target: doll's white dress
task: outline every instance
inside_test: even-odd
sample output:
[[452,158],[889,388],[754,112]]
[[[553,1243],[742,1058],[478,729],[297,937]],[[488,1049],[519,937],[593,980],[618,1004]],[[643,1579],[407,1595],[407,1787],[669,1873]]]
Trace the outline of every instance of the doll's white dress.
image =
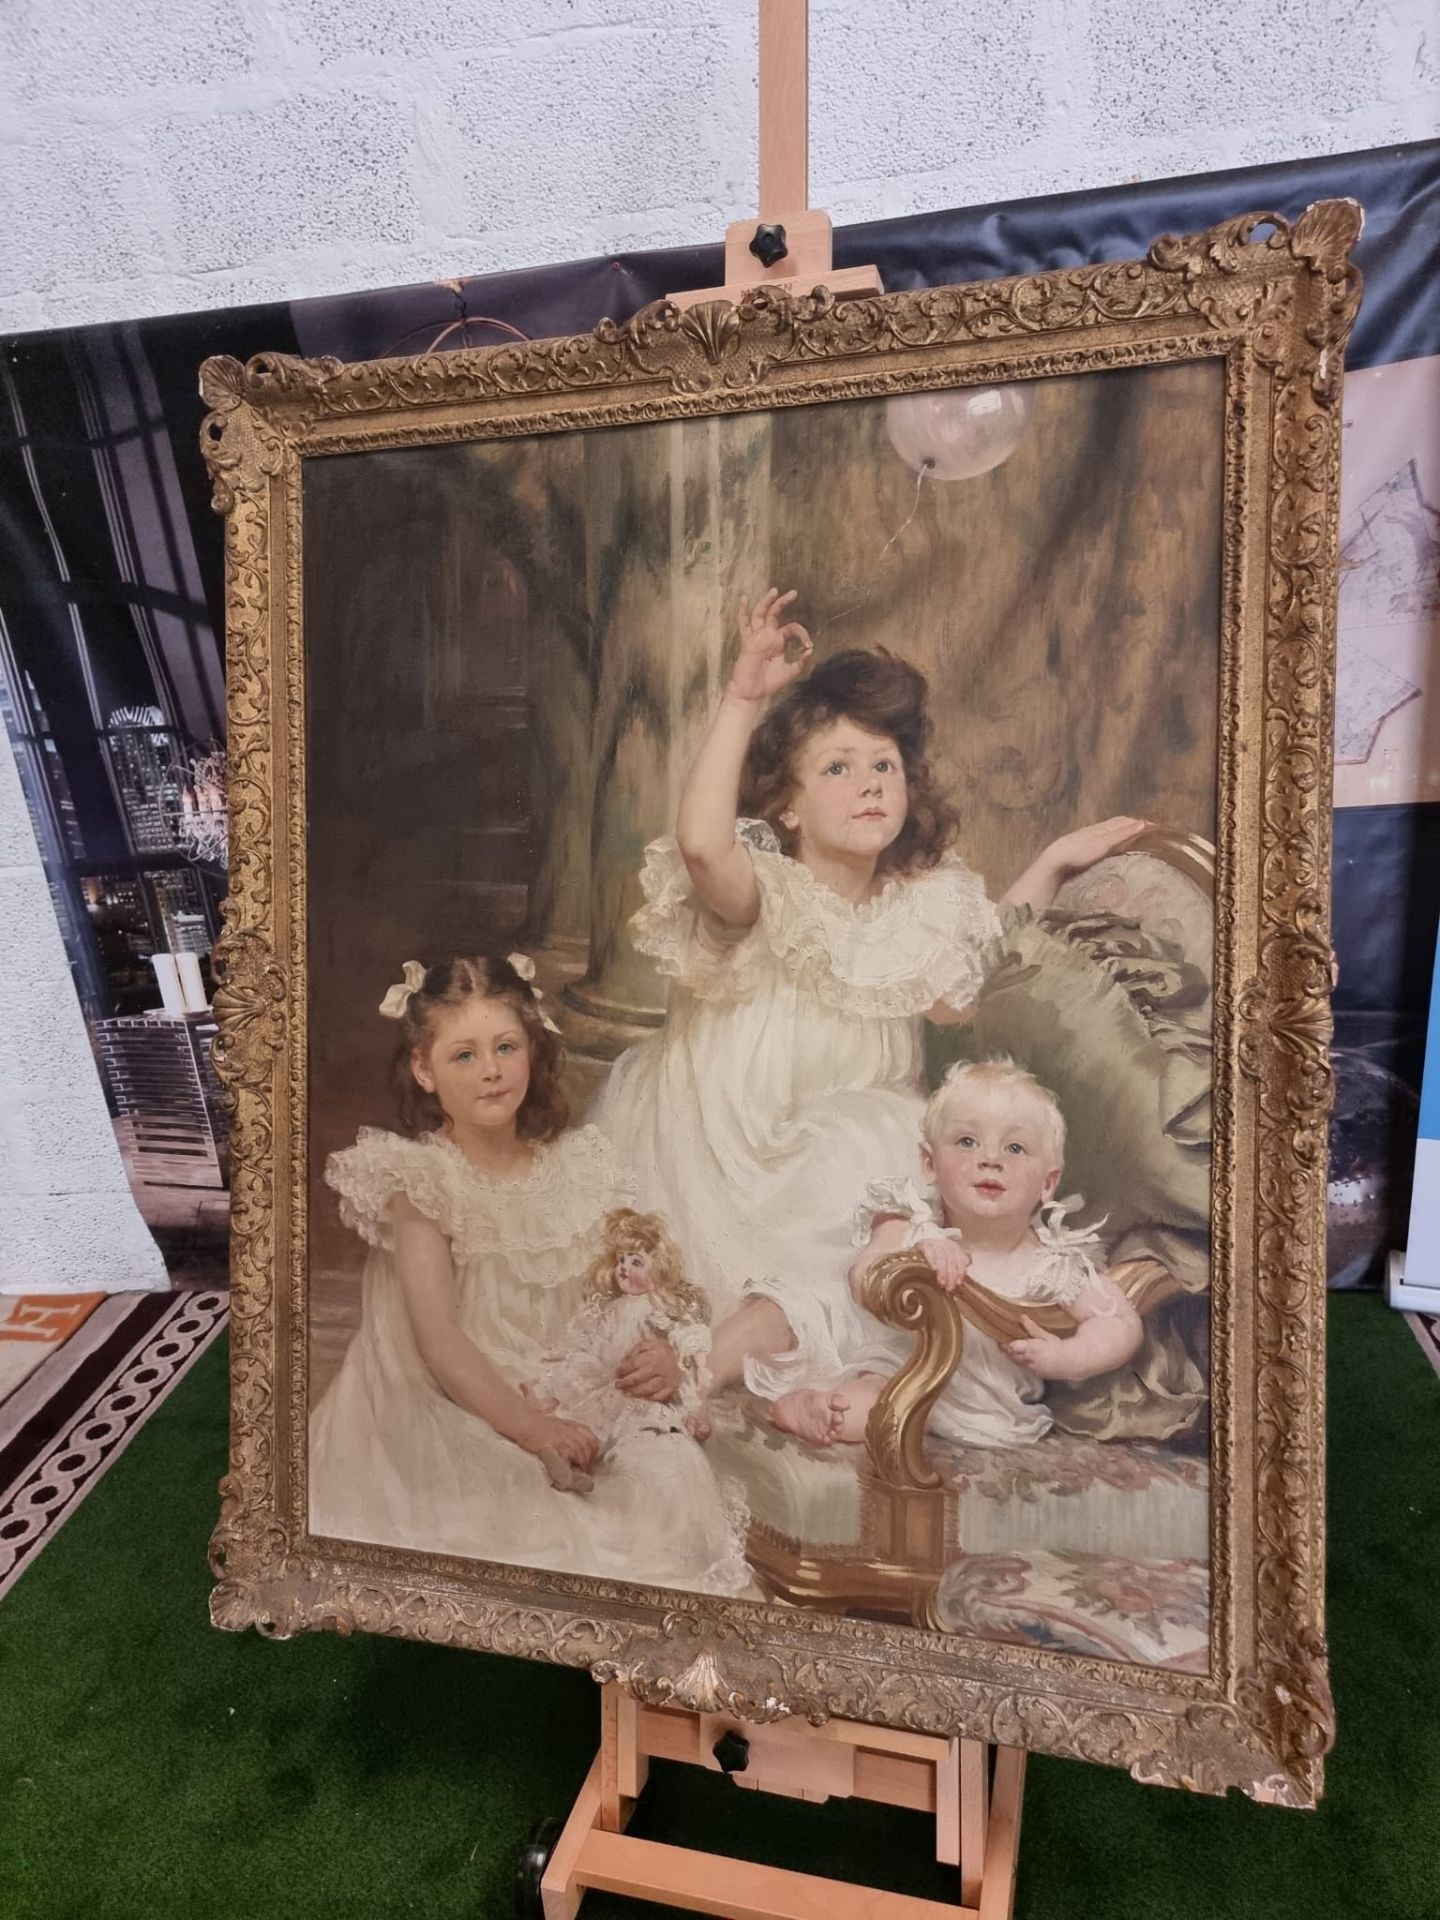
[[443,1394],[418,1353],[393,1255],[390,1200],[402,1193],[446,1235],[453,1254],[463,1331],[515,1387],[533,1378],[583,1302],[585,1269],[601,1250],[602,1215],[633,1200],[633,1185],[604,1136],[586,1126],[537,1149],[532,1169],[520,1179],[490,1179],[445,1138],[362,1129],[354,1146],[329,1156],[325,1179],[339,1194],[342,1219],[368,1242],[361,1326],[310,1421],[309,1508],[311,1531],[329,1536],[694,1590],[739,1593],[751,1579],[743,1558],[744,1508],[721,1486],[699,1446],[675,1432],[638,1430],[622,1437],[595,1471],[593,1491],[582,1495],[553,1489],[541,1462]]
[[[967,1320],[961,1359],[932,1408],[927,1426],[958,1444],[1003,1447],[1032,1444],[1048,1433],[1053,1419],[1043,1402],[1044,1380],[1013,1361],[997,1341]],[[1104,1251],[1095,1229],[1065,1227],[1064,1216],[1084,1203],[1078,1199],[1043,1204],[1032,1223],[1036,1242],[1002,1258],[989,1258],[977,1278],[989,1290],[1015,1302],[1070,1306],[1084,1287],[1096,1285],[1104,1266]],[[908,1220],[904,1246],[931,1238],[949,1238],[965,1246],[963,1233],[944,1226],[936,1196],[906,1178],[873,1181],[854,1217],[853,1247],[864,1248],[879,1217],[902,1216]],[[871,1335],[846,1356],[845,1374],[876,1373],[893,1376],[914,1352],[914,1336],[865,1316]],[[811,1386],[834,1386],[834,1378],[805,1382]]]
[[[696,1363],[709,1346],[709,1330],[702,1325],[673,1317],[651,1293],[587,1301],[571,1320],[557,1352],[548,1355],[534,1378],[537,1389],[557,1401],[556,1414],[586,1424],[608,1448],[630,1434],[649,1432],[686,1434],[685,1423],[701,1406]],[[621,1393],[614,1380],[621,1361],[639,1341],[648,1337],[667,1339],[682,1360],[681,1388],[670,1402],[654,1403]]]
[[671,981],[665,1027],[618,1058],[591,1116],[637,1172],[641,1206],[664,1213],[685,1257],[687,1277],[707,1294],[716,1320],[748,1294],[774,1298],[797,1336],[795,1348],[768,1361],[747,1361],[746,1383],[769,1398],[841,1367],[840,1357],[873,1323],[853,1304],[845,1279],[851,1213],[877,1169],[908,1168],[919,1178],[919,1128],[925,1100],[924,1016],[938,1001],[963,1011],[982,984],[984,951],[1000,929],[979,878],[954,855],[914,875],[893,877],[869,903],[850,904],[786,854],[764,822],[741,821],[737,830],[754,863],[760,894],[758,922],[738,938],[725,938],[699,906],[674,839],[649,845],[641,878],[646,903],[631,921],[634,941]]

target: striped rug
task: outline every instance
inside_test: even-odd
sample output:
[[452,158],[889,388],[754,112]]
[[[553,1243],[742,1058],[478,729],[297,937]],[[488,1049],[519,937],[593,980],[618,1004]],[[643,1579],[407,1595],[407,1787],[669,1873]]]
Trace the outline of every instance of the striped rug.
[[69,1338],[0,1404],[0,1598],[8,1590],[228,1322],[228,1294],[223,1288],[108,1295]]

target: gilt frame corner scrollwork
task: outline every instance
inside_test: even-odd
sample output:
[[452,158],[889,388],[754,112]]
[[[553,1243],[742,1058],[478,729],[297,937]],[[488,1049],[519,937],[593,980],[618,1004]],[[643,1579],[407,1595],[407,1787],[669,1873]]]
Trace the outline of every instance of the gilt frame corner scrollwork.
[[[1342,352],[1359,303],[1358,206],[1331,200],[1291,220],[1267,212],[1155,243],[1145,259],[837,303],[822,292],[796,302],[762,289],[737,306],[654,307],[583,337],[356,364],[272,356],[205,363],[203,448],[225,524],[232,844],[225,936],[217,953],[218,1062],[233,1108],[231,1455],[213,1547],[215,1624],[284,1636],[320,1626],[392,1633],[582,1665],[652,1701],[766,1719],[839,1716],[1013,1744],[1127,1767],[1139,1779],[1313,1805],[1334,1729],[1323,1632],[1324,1149],[1329,1105],[1329,822]],[[1225,498],[1218,793],[1213,1321],[1214,1609],[1209,1673],[1175,1674],[897,1626],[376,1549],[338,1553],[308,1535],[301,1499],[306,1418],[306,840],[301,465],[318,456],[727,412],[1199,357],[1224,363]]]

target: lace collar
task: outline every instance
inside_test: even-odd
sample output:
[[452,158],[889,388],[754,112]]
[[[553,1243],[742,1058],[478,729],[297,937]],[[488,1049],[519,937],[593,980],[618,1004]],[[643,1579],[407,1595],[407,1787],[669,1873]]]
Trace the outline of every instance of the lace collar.
[[736,822],[736,836],[753,851],[785,863],[782,870],[788,891],[797,902],[808,899],[819,913],[865,923],[879,919],[894,902],[896,897],[938,875],[958,869],[971,872],[954,852],[944,854],[934,867],[904,872],[891,870],[885,874],[879,887],[864,901],[854,901],[841,894],[795,856],[785,854],[773,829],[765,820],[741,818]]

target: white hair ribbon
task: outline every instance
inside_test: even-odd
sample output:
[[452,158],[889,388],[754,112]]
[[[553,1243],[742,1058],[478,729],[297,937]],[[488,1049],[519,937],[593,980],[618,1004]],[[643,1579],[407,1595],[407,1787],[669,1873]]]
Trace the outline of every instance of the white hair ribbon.
[[388,989],[379,1007],[379,1012],[385,1017],[398,1020],[404,1017],[410,1000],[423,984],[427,970],[423,964],[413,961],[406,961],[403,966],[403,980]]
[[537,1004],[537,1011],[542,1025],[553,1034],[560,1036],[560,1030],[551,1017],[538,1004],[544,997],[542,991],[533,985],[536,970],[533,958],[522,952],[513,952],[507,956],[507,962],[518,976],[530,986],[532,998]]

